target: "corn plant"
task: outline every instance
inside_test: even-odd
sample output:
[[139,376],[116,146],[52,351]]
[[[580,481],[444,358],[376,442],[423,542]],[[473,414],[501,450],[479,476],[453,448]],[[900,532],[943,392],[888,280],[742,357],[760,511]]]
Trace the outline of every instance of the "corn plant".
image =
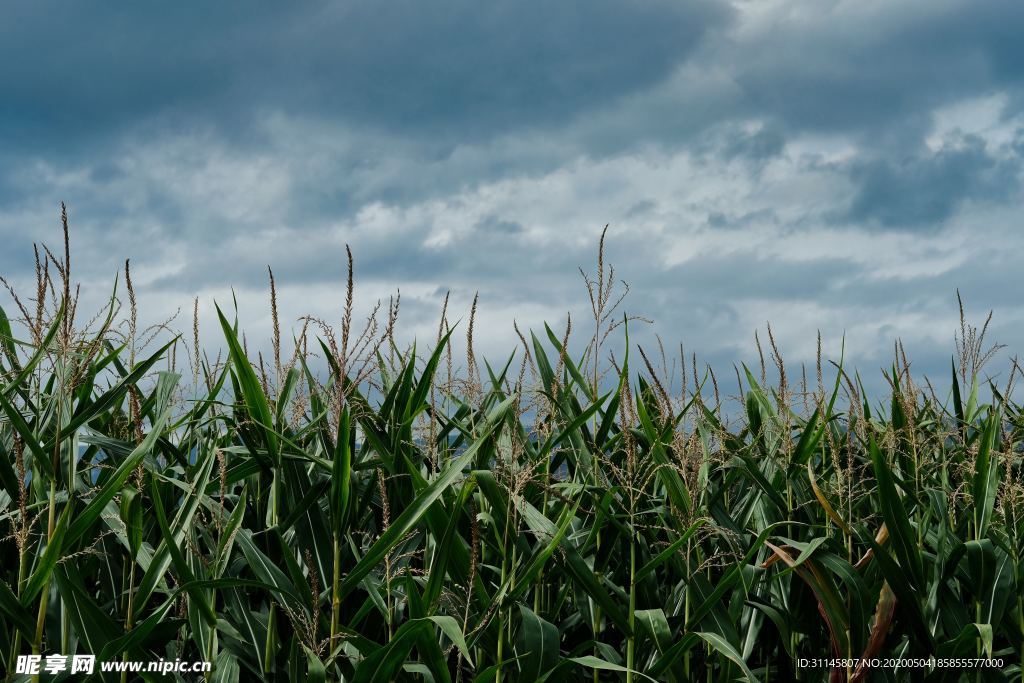
[[[339,327],[314,318],[300,319],[291,354],[283,353],[275,294],[271,358],[252,352],[231,310],[217,309],[219,329],[201,345],[198,315],[190,336],[139,328],[130,270],[98,316],[82,324],[69,249],[37,252],[37,290],[0,315],[0,523],[8,530],[0,543],[0,665],[14,681],[18,655],[92,653],[101,661],[175,659],[212,661],[211,680],[414,681],[1020,680],[1024,641],[1024,416],[1012,397],[1015,362],[1003,387],[985,378],[984,332],[963,324],[945,395],[918,384],[899,345],[886,375],[889,395],[870,398],[854,370],[818,359],[817,382],[791,379],[771,333],[770,363],[736,369],[736,397],[725,396],[714,373],[681,351],[675,362],[629,342],[637,321],[621,315],[602,241],[597,275],[586,278],[595,323],[588,342],[548,327],[512,337],[518,350],[498,366],[475,358],[472,309],[463,350],[444,310],[434,344],[402,348],[396,340],[397,299],[373,314],[362,332],[354,327],[352,259]],[[1000,667],[938,666],[932,658],[1001,661]],[[95,672],[98,680],[127,680],[127,674]],[[898,662],[870,668],[871,658]]]

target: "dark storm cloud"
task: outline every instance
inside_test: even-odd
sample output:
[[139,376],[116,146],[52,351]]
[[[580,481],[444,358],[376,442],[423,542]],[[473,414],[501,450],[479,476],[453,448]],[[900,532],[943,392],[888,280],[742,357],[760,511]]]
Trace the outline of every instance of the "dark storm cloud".
[[135,129],[216,125],[222,135],[243,135],[257,113],[279,111],[383,127],[396,134],[418,136],[427,133],[461,141],[511,129],[563,122],[589,107],[657,83],[691,52],[707,29],[727,19],[725,8],[705,1],[622,4],[603,0],[585,3],[500,2],[483,4],[461,0],[439,3],[399,2],[243,3],[22,3],[8,6],[0,30],[0,88],[5,102],[0,115],[0,134],[30,150],[70,148]]
[[1017,156],[1004,159],[992,155],[980,138],[969,136],[957,147],[913,156],[856,161],[850,165],[849,173],[858,188],[850,206],[842,217],[858,225],[878,225],[897,228],[940,227],[964,201],[1004,202],[1020,191],[1021,158]]
[[823,3],[807,10],[816,19],[776,24],[749,45],[742,46],[736,79],[742,88],[746,109],[760,116],[774,116],[791,130],[854,131],[876,138],[884,134],[890,146],[902,135],[914,142],[928,127],[927,114],[934,108],[954,100],[1002,89],[1018,90],[1024,80],[1024,41],[1020,40],[1019,28],[1024,22],[1024,5],[1007,0],[989,3],[945,2],[922,4],[895,2],[869,6],[853,2],[845,7]]

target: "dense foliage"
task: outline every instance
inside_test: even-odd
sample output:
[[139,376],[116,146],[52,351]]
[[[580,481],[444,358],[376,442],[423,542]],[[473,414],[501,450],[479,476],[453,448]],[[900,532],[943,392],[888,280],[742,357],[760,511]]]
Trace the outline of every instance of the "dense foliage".
[[[199,327],[156,348],[139,329],[129,274],[125,307],[114,297],[96,319],[79,326],[69,253],[38,257],[39,287],[0,318],[0,526],[0,667],[12,671],[18,653],[93,653],[101,660],[210,660],[213,680],[473,681],[652,680],[1020,680],[1024,632],[1024,512],[1021,408],[1008,399],[1016,367],[996,385],[984,373],[983,333],[963,325],[946,395],[916,384],[900,346],[886,375],[892,396],[869,400],[857,375],[837,362],[791,378],[772,339],[768,362],[738,371],[733,399],[709,370],[681,353],[674,363],[627,343],[633,323],[615,311],[619,299],[603,258],[587,284],[594,310],[588,337],[577,344],[570,327],[518,336],[517,352],[500,367],[476,361],[472,344],[472,314],[457,350],[445,312],[433,348],[401,348],[395,342],[396,300],[358,332],[353,325],[351,275],[340,327],[302,318],[294,352],[283,353],[273,296],[273,351],[251,355],[231,315],[219,312],[217,339],[199,339]],[[1002,658],[996,668],[800,666],[800,658],[934,658]],[[204,356],[201,347],[226,349],[223,359]]]

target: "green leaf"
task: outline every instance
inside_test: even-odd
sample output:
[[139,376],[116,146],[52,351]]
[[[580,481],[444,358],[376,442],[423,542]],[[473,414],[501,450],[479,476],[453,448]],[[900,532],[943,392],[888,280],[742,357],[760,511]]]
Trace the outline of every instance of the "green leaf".
[[708,523],[709,519],[701,518],[691,524],[684,533],[656,556],[649,561],[636,573],[635,580],[638,582],[642,581],[652,574],[660,566],[672,558],[692,539],[694,535],[700,528]]
[[359,562],[350,571],[340,585],[339,592],[342,598],[348,595],[384,558],[424,516],[431,507],[463,473],[464,469],[472,462],[477,450],[486,443],[486,439],[501,423],[514,402],[514,397],[509,397],[492,411],[484,428],[476,441],[462,454],[450,461],[437,477],[411,501],[389,527],[370,548]]
[[[568,658],[566,661],[571,662],[589,669],[594,669],[624,673],[632,671],[624,666],[612,663],[592,655]],[[640,675],[649,680],[654,681],[654,679],[641,672],[633,670],[632,673]],[[537,681],[539,683],[546,680],[555,672],[550,672]]]
[[429,615],[425,618],[435,623],[457,648],[467,662],[472,666],[473,660],[461,628],[454,617],[446,615]]
[[[166,344],[148,358],[135,366],[132,371],[94,402],[87,403],[79,407],[67,425],[61,427],[61,433],[66,435],[71,434],[111,408],[123,399],[131,387],[135,387],[150,369],[163,357],[166,350],[176,343],[176,339]],[[172,389],[177,380],[177,375],[170,373],[159,373],[164,385],[159,387],[159,391],[166,394],[167,390]],[[52,443],[47,443],[46,449],[54,448]]]
[[[167,521],[159,491],[159,487],[155,479],[151,479],[150,491],[157,521],[180,581],[184,582],[189,585],[194,585],[195,578],[178,545]],[[203,590],[199,588],[194,588],[189,591],[189,595],[194,604],[198,606],[201,614],[208,625],[215,626],[217,622],[217,616],[209,602]]]
[[907,572],[914,586],[924,586],[924,577],[921,558],[917,546],[917,541],[910,524],[910,518],[903,504],[903,498],[897,490],[891,469],[877,445],[872,434],[869,444],[870,455],[878,487],[877,495],[878,505],[890,533],[891,543],[901,567]]
[[323,663],[317,654],[304,645],[303,648],[307,655],[307,665],[306,680],[310,683],[324,683],[326,680],[326,671]]
[[849,651],[849,617],[845,606],[839,595],[833,582],[821,571],[810,557],[816,547],[813,543],[795,560],[785,549],[766,542],[768,547],[794,571],[812,590],[818,602],[818,610],[824,619],[828,628],[833,648],[833,656],[840,657]]
[[306,611],[306,606],[299,597],[299,593],[288,577],[273,561],[257,548],[252,539],[252,532],[248,529],[241,529],[237,535],[237,541],[242,549],[249,567],[255,576],[262,582],[274,587],[290,609],[297,614]]
[[693,626],[697,624],[720,602],[722,598],[742,577],[743,567],[751,561],[765,543],[768,537],[783,522],[777,522],[766,527],[753,542],[740,562],[732,566],[720,580],[716,581],[714,588],[691,613],[687,625],[687,630],[693,630]]
[[424,600],[431,611],[435,610],[448,576],[447,570],[449,561],[452,555],[451,549],[457,538],[460,516],[457,511],[465,510],[470,495],[474,489],[472,477],[465,481],[453,507],[455,514],[451,515],[449,522],[442,537],[435,550],[426,587],[424,591]]
[[0,399],[5,399],[8,395],[21,389],[25,380],[36,368],[42,360],[46,357],[51,345],[61,326],[65,302],[62,301],[49,327],[40,344],[36,346],[32,356],[25,364],[18,373],[0,392]]
[[371,683],[394,680],[408,658],[409,654],[420,635],[429,627],[428,622],[423,620],[408,621],[401,626],[387,645],[380,647],[364,659],[356,668],[352,683]]
[[672,644],[672,633],[664,610],[658,609],[635,610],[635,617],[636,621],[644,632],[651,640],[659,654],[664,654]]
[[[13,404],[0,391],[0,406],[6,414],[11,425],[18,433],[23,443],[29,450],[41,471],[45,472],[50,478],[54,478],[56,474],[51,457],[45,450],[37,438],[33,430],[26,421],[20,410]],[[6,487],[13,494],[12,498],[17,499],[17,484],[9,482]]]
[[167,419],[166,412],[157,417],[149,433],[145,438],[106,480],[99,491],[94,495],[81,513],[77,514],[68,531],[68,543],[79,540],[100,516],[107,505],[122,488],[124,484],[143,460],[153,449],[162,432]]
[[560,657],[560,635],[557,627],[541,618],[523,604],[519,606],[522,621],[517,643],[516,651],[519,661],[521,680],[528,681],[539,680],[545,672],[553,671]]
[[20,601],[22,605],[27,607],[49,583],[50,577],[60,557],[67,536],[68,522],[71,510],[71,505],[65,505],[55,525],[54,532],[49,539],[35,569],[20,595]]
[[7,357],[12,369],[19,370],[19,363],[12,330],[8,317],[2,306],[0,306],[0,347]]
[[978,453],[975,459],[975,468],[972,484],[974,519],[977,538],[983,538],[986,534],[995,507],[1001,468],[993,460],[992,455],[1000,423],[999,412],[994,412],[987,418],[978,447]]
[[126,529],[126,537],[133,561],[137,556],[142,543],[143,526],[142,513],[142,501],[136,490],[129,488],[123,488],[120,494],[120,501],[119,512]]
[[753,674],[739,652],[727,641],[716,633],[702,632],[695,633],[714,649],[722,654],[739,666],[744,676],[745,680],[751,683],[758,683],[758,679]]
[[[601,583],[595,577],[593,568],[587,565],[575,547],[567,541],[562,540],[559,545],[560,552],[565,570],[573,580],[579,584],[584,593],[600,606],[605,614],[624,632],[628,634],[632,632],[627,616]],[[517,500],[517,507],[521,510],[524,520],[534,533],[541,533],[550,538],[561,538],[563,534],[556,525],[525,500]]]
[[32,616],[6,583],[0,580],[0,609],[9,623],[17,627],[26,639],[31,640],[34,636],[35,623]]
[[[134,602],[136,608],[140,613],[163,578],[172,561],[167,538],[163,536],[145,569],[142,580],[138,584]],[[183,502],[170,525],[173,530],[171,542],[180,545],[184,540],[186,533],[192,524],[202,498],[197,492],[194,496],[187,493],[182,498]],[[210,451],[202,462],[198,463],[199,467],[192,490],[199,492],[205,490],[214,462],[214,452]]]
[[956,637],[940,645],[939,650],[940,656],[947,658],[958,658],[973,655],[976,644],[980,639],[983,645],[985,654],[991,658],[993,654],[993,629],[991,624],[984,624],[972,623],[964,626]]
[[216,310],[224,334],[229,346],[230,354],[245,405],[246,410],[259,427],[266,447],[275,465],[280,465],[280,455],[277,435],[274,429],[274,422],[268,401],[260,382],[237,338],[234,328],[230,325],[218,306]]
[[84,642],[89,652],[93,653],[100,652],[107,643],[118,635],[120,628],[100,606],[92,599],[77,572],[69,569],[66,563],[55,568],[54,577],[65,609],[75,627],[75,631]]
[[331,525],[335,534],[339,535],[344,531],[350,504],[352,465],[352,441],[355,435],[351,432],[349,407],[345,405],[341,410],[332,464],[332,474],[330,488],[330,495]]

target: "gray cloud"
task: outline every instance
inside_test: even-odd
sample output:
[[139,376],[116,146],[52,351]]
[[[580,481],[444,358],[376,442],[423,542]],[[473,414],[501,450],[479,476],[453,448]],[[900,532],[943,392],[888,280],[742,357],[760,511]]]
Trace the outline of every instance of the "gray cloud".
[[436,5],[402,1],[289,4],[228,2],[199,7],[145,3],[114,7],[101,2],[70,6],[42,3],[13,7],[0,32],[0,57],[6,65],[0,80],[8,104],[0,122],[0,133],[23,140],[27,149],[75,147],[119,135],[130,128],[146,132],[166,126],[216,125],[219,135],[246,137],[260,113],[270,110],[366,124],[430,142],[442,155],[455,143],[516,129],[563,122],[590,107],[656,83],[693,50],[705,32],[728,18],[724,7],[703,0],[622,5],[614,2],[566,3],[474,3],[457,0]]
[[1024,21],[1024,6],[1010,2],[985,3],[941,2],[922,6],[911,3],[850,4],[824,3],[787,17],[785,10],[778,13],[781,23],[767,21],[750,44],[745,45],[737,77],[749,106],[761,116],[773,115],[795,130],[855,131],[875,137],[881,132],[896,133],[914,140],[927,128],[929,111],[943,103],[999,89],[1019,90],[1024,74],[1024,50],[1012,27]]
[[881,158],[858,160],[850,165],[848,172],[858,188],[850,206],[842,217],[856,223],[902,228],[923,226],[940,227],[964,201],[984,202],[988,201],[1003,202],[1015,196],[1020,189],[1021,158],[1015,155],[1007,158],[1001,158],[990,153],[981,139],[970,135],[952,149],[944,148],[935,152],[901,158]]

